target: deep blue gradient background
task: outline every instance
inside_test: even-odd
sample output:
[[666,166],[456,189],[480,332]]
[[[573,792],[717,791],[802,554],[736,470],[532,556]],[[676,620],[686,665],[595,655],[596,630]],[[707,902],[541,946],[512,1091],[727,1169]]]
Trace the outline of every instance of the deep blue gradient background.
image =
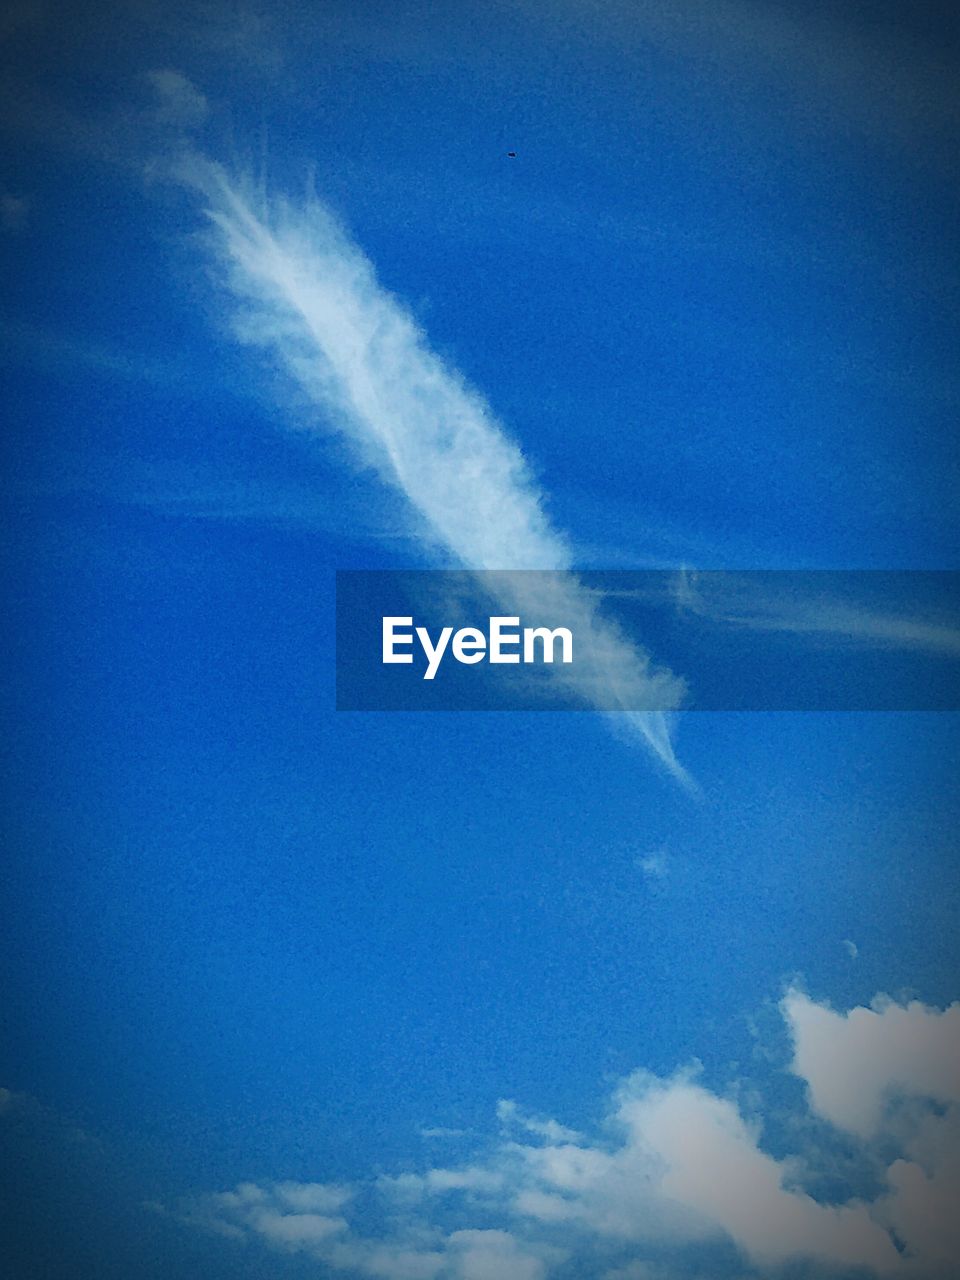
[[[524,451],[582,567],[957,569],[957,14],[951,5],[669,6],[333,5],[277,6],[248,35],[252,11],[102,7],[12,18],[4,64],[2,187],[26,212],[4,205],[4,593],[7,603],[2,714],[4,826],[0,1083],[40,1100],[12,1129],[12,1276],[312,1275],[317,1264],[282,1253],[263,1261],[137,1206],[246,1179],[357,1179],[425,1160],[421,1126],[459,1129],[445,1160],[490,1130],[500,1096],[576,1125],[599,1119],[609,1081],[638,1066],[665,1073],[696,1056],[717,1083],[755,1055],[753,1027],[794,974],[841,1008],[888,990],[943,1004],[957,996],[958,727],[955,715],[749,714],[682,718],[677,751],[703,793],[694,801],[594,716],[334,713],[334,570],[429,566],[401,507],[257,357],[231,343],[187,200],[149,174],[163,139],[142,76],[175,65],[208,97],[203,144],[295,193],[311,179],[445,357],[483,392]],[[671,873],[652,885],[636,864],[656,851]]]

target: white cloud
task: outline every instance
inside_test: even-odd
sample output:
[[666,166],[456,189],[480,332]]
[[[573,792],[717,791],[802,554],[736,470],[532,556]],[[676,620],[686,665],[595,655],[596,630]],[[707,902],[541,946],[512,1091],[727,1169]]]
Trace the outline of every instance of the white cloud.
[[510,1233],[492,1229],[455,1231],[448,1239],[447,1244],[452,1256],[452,1272],[460,1280],[542,1280],[546,1273],[545,1262],[534,1253],[524,1249]]
[[791,990],[784,999],[783,1008],[794,1042],[793,1071],[806,1081],[813,1109],[837,1126],[867,1139],[879,1133],[888,1107],[901,1095],[930,1099],[943,1104],[960,1103],[960,1003],[941,1012],[914,1001],[902,1006],[879,996],[870,1008],[858,1007],[844,1014],[812,1001],[800,991]]
[[956,1212],[960,1201],[960,1107],[952,1104],[944,1109],[924,1106],[915,1102],[905,1104],[891,1119],[893,1129],[904,1155],[893,1162],[887,1171],[889,1194],[879,1205],[878,1214],[896,1233],[912,1255],[944,1273],[948,1264],[956,1265],[960,1259],[960,1215]]
[[799,1257],[812,1258],[827,1264],[871,1267],[882,1273],[896,1268],[899,1258],[892,1241],[861,1204],[825,1205],[783,1184],[790,1167],[760,1150],[757,1131],[746,1123],[735,1104],[681,1077],[662,1085],[641,1081],[638,1098],[622,1103],[622,1113],[637,1141],[651,1148],[663,1162],[666,1170],[661,1181],[662,1193],[711,1219],[739,1244],[750,1259],[763,1265],[777,1265]]
[[[182,164],[178,176],[202,195],[214,234],[212,242],[232,304],[235,333],[263,350],[292,377],[352,445],[358,457],[406,499],[422,542],[471,570],[569,569],[573,556],[566,539],[553,528],[521,450],[509,438],[482,397],[434,353],[409,313],[378,283],[373,266],[317,200],[298,206],[281,199],[267,205],[215,166],[195,158]],[[524,605],[571,628],[591,651],[590,661],[555,670],[554,677],[571,685],[587,704],[616,714],[617,723],[639,735],[680,781],[687,779],[672,750],[669,718],[663,713],[628,710],[639,706],[678,707],[684,695],[684,683],[668,671],[655,668],[647,656],[598,615],[598,603],[570,578],[538,578],[535,588],[519,577],[501,589],[500,606],[515,612]]]
[[946,1264],[960,1265],[960,1113],[960,1003],[939,1011],[915,1000],[901,1005],[881,996],[869,1008],[857,1007],[843,1014],[816,1003],[798,991],[789,992],[782,1004],[794,1041],[793,1071],[805,1080],[812,1108],[833,1124],[868,1143],[877,1140],[898,1146],[901,1154],[886,1169],[887,1194],[879,1199],[874,1211],[876,1218],[893,1230],[918,1269],[941,1275]]
[[384,1175],[377,1180],[378,1187],[387,1194],[399,1199],[413,1200],[432,1195],[442,1195],[452,1192],[498,1192],[503,1184],[503,1176],[499,1171],[481,1166],[467,1166],[458,1169],[438,1167],[430,1169],[424,1174],[405,1173],[395,1176]]
[[654,1273],[646,1263],[640,1262],[632,1262],[604,1273],[602,1280],[654,1280]]
[[528,1116],[519,1109],[514,1100],[502,1099],[497,1102],[496,1115],[504,1126],[515,1126],[527,1132],[543,1138],[551,1143],[579,1142],[581,1136],[577,1132],[562,1125],[553,1119]]
[[316,1183],[302,1183],[287,1181],[277,1184],[274,1188],[274,1194],[280,1202],[294,1212],[302,1214],[309,1213],[329,1214],[337,1212],[351,1197],[351,1190],[339,1185]]
[[914,1255],[935,1266],[951,1264],[955,1267],[960,1261],[960,1216],[957,1211],[960,1200],[960,1164],[956,1157],[955,1153],[931,1174],[912,1161],[901,1160],[895,1161],[887,1173],[892,1192],[885,1207],[889,1224]]
[[[724,1274],[739,1253],[745,1274],[775,1278],[785,1273],[845,1277],[855,1269],[866,1277],[940,1280],[960,1262],[960,1109],[953,1100],[955,1060],[933,1061],[954,1051],[954,1011],[884,1002],[842,1016],[792,990],[782,1004],[815,1111],[847,1131],[869,1176],[857,1195],[825,1132],[805,1111],[793,1116],[789,1131],[813,1136],[801,1155],[776,1156],[766,1148],[762,1123],[734,1100],[707,1087],[693,1070],[662,1078],[640,1071],[622,1081],[612,1097],[606,1124],[598,1136],[584,1136],[556,1121],[528,1118],[512,1103],[499,1103],[497,1116],[508,1129],[499,1142],[460,1167],[407,1171],[352,1188],[320,1183],[243,1184],[190,1205],[183,1216],[227,1235],[258,1238],[270,1248],[309,1254],[333,1271],[393,1280],[548,1280],[573,1275],[594,1275],[609,1280],[672,1280],[691,1272],[691,1248],[704,1260],[694,1274],[709,1275],[712,1249]],[[870,1110],[868,1125],[850,1090],[823,1091],[835,1072],[861,1080],[869,1095],[886,1099],[891,1080],[903,1096],[899,1105]],[[810,1175],[825,1175],[834,1189],[829,1200],[805,1192]],[[368,1226],[370,1205],[382,1228]],[[905,1053],[908,1035],[919,1051]],[[882,1130],[882,1147],[871,1141]]]
[[285,1214],[268,1208],[257,1211],[251,1225],[271,1243],[294,1250],[314,1248],[329,1238],[346,1230],[344,1219],[332,1218],[314,1213],[291,1212]]

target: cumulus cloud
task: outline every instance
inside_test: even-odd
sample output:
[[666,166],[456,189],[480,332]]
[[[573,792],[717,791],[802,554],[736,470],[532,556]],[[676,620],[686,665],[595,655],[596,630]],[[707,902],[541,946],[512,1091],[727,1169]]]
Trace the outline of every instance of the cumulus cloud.
[[[423,544],[471,570],[569,569],[574,557],[567,540],[552,525],[525,458],[478,392],[434,353],[410,314],[378,281],[372,264],[319,202],[263,201],[217,166],[195,158],[182,164],[178,176],[202,197],[213,233],[211,242],[233,309],[236,335],[260,348],[295,381],[350,443],[358,457],[405,499]],[[673,750],[667,714],[632,710],[638,707],[674,708],[681,704],[686,687],[598,614],[598,603],[570,577],[538,579],[536,586],[519,585],[523,575],[506,575],[498,604],[512,614],[523,608],[554,618],[588,639],[589,663],[554,670],[554,678],[573,684],[587,705],[617,714],[618,723],[640,736],[677,778],[687,781]]]
[[793,1071],[806,1082],[811,1108],[821,1116],[868,1144],[898,1146],[900,1154],[886,1170],[887,1193],[878,1200],[873,1213],[902,1243],[905,1258],[925,1273],[943,1275],[947,1266],[960,1264],[960,1220],[955,1209],[960,1205],[960,1003],[941,1011],[914,1000],[902,1005],[880,995],[869,1008],[857,1007],[843,1014],[811,1000],[801,992],[789,991],[782,1004],[794,1042]]
[[793,1071],[806,1081],[813,1109],[832,1123],[865,1139],[875,1136],[883,1124],[886,1110],[901,1096],[928,1098],[943,1104],[960,1104],[960,1003],[941,1012],[915,1001],[902,1005],[879,996],[870,1008],[858,1007],[842,1014],[811,1000],[800,991],[791,990],[783,1000],[783,1009],[794,1043]]
[[542,1280],[546,1273],[546,1265],[543,1259],[519,1244],[509,1232],[492,1229],[455,1231],[447,1241],[453,1264],[453,1273],[463,1280]]
[[[791,1069],[805,1080],[813,1112],[793,1115],[790,1131],[816,1136],[800,1153],[774,1155],[766,1142],[762,1117],[704,1083],[697,1068],[664,1078],[640,1071],[619,1082],[600,1133],[586,1136],[554,1120],[528,1117],[511,1101],[498,1104],[501,1139],[459,1167],[406,1171],[352,1188],[316,1183],[244,1184],[230,1192],[213,1194],[186,1208],[185,1216],[224,1234],[258,1238],[269,1247],[308,1253],[333,1270],[395,1280],[538,1280],[586,1275],[612,1280],[651,1280],[713,1274],[850,1276],[940,1280],[960,1263],[960,1234],[955,1207],[960,1198],[960,1109],[956,1104],[955,1056],[955,1027],[956,1011],[878,999],[872,1009],[839,1014],[794,989],[781,1004],[796,1050]],[[854,1186],[829,1137],[831,1124],[846,1134],[867,1177]],[[859,1078],[875,1106],[864,1111],[844,1084],[832,1092],[829,1083],[838,1071],[843,1080]],[[832,1181],[829,1197],[805,1190],[819,1175]],[[761,1096],[740,1087],[736,1096]]]
[[503,1175],[499,1170],[478,1165],[458,1168],[432,1168],[424,1174],[405,1173],[395,1176],[384,1175],[376,1181],[379,1189],[391,1197],[402,1200],[413,1200],[432,1195],[442,1195],[451,1191],[474,1192],[498,1192],[503,1184]]
[[881,1273],[894,1269],[899,1259],[892,1241],[861,1204],[824,1205],[803,1193],[784,1186],[789,1167],[760,1150],[758,1128],[748,1124],[733,1103],[692,1082],[681,1079],[652,1086],[642,1080],[638,1097],[623,1103],[623,1115],[632,1133],[663,1161],[662,1194],[705,1216],[731,1236],[755,1263],[777,1265],[799,1257],[813,1258],[828,1264],[872,1267]]

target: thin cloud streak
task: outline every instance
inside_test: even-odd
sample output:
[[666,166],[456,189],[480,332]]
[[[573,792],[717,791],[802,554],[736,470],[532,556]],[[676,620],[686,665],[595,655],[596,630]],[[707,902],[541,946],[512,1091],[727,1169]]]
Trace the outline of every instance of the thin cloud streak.
[[[372,265],[319,201],[267,200],[214,164],[195,156],[181,164],[177,177],[201,196],[213,232],[211,247],[234,305],[233,328],[240,339],[261,349],[293,378],[351,444],[359,458],[406,499],[418,522],[417,537],[430,552],[441,551],[470,570],[569,569],[574,558],[568,541],[552,527],[521,450],[508,437],[481,396],[433,352],[412,317],[378,282]],[[680,706],[684,683],[669,672],[652,668],[648,657],[598,616],[590,595],[573,583],[548,603],[591,632],[590,648],[599,655],[594,669],[583,671],[583,694],[587,704],[614,714],[614,722],[639,736],[679,782],[691,785],[673,750],[667,714],[619,710],[640,704],[638,690],[649,690],[649,704]]]
[[881,612],[835,599],[774,597],[753,586],[749,577],[723,574],[722,590],[712,595],[704,589],[705,576],[682,571],[673,580],[674,601],[679,610],[738,628],[840,639],[881,647],[945,654],[951,656],[960,655],[960,629],[935,620]]

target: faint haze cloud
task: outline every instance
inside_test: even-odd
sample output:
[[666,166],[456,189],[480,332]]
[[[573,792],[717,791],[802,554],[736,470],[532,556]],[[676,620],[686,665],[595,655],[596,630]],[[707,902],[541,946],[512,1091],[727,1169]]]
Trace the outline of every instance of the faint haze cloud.
[[210,111],[206,98],[184,74],[174,69],[166,68],[149,71],[146,75],[147,82],[153,91],[157,102],[157,117],[159,121],[180,128],[193,128],[203,123]]
[[639,856],[635,859],[634,864],[648,882],[660,884],[667,878],[669,866],[666,850],[658,850]]
[[4,231],[11,233],[20,233],[25,227],[29,216],[31,203],[29,197],[4,191],[0,196],[0,224]]
[[[838,583],[828,595],[826,591],[834,574],[740,574],[680,570],[671,578],[672,599],[679,613],[708,619],[745,630],[775,632],[859,641],[865,645],[912,650],[955,656],[960,655],[960,629],[948,618],[914,616],[907,610],[897,613],[847,601],[836,594],[844,587],[845,575],[837,573]],[[787,593],[797,589],[797,584],[809,588],[801,596]]]

